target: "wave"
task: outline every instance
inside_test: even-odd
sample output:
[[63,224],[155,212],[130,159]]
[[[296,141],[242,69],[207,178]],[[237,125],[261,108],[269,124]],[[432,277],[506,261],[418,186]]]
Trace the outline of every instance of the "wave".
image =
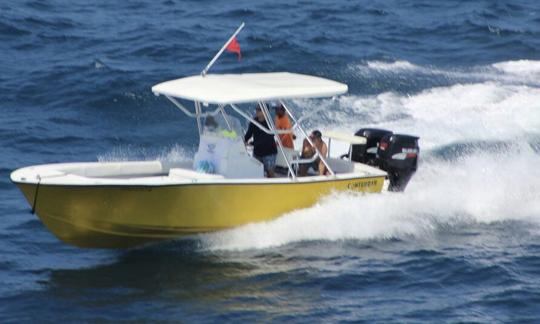
[[421,137],[422,147],[430,149],[456,142],[508,140],[540,133],[540,88],[522,85],[512,85],[489,81],[484,83],[456,84],[451,86],[430,88],[415,94],[402,94],[394,92],[386,92],[375,95],[353,95],[343,96],[337,100],[314,101],[300,100],[294,103],[299,106],[307,106],[302,111],[306,116],[315,109],[320,109],[320,113],[314,114],[310,121],[304,125],[309,128],[319,128],[323,130],[338,130],[353,133],[361,127],[376,127],[392,129],[397,132],[417,135]]
[[0,35],[3,37],[18,37],[31,34],[31,32],[27,30],[13,26],[13,25],[3,22],[0,21]]
[[[531,222],[531,228],[540,228],[540,201],[536,198],[540,188],[540,169],[536,168],[540,161],[540,156],[525,146],[520,148],[520,153],[516,158],[507,160],[509,152],[503,151],[487,154],[482,153],[465,157],[456,162],[441,161],[422,165],[405,193],[370,194],[336,193],[326,197],[313,207],[289,213],[274,221],[247,225],[242,227],[217,233],[201,235],[202,248],[208,250],[243,250],[269,248],[302,241],[316,241],[413,239],[424,240],[435,239],[438,233],[444,232],[450,229],[470,227],[479,224],[490,224],[511,221]],[[496,161],[509,160],[505,164]]]
[[366,65],[369,69],[381,71],[396,71],[413,70],[417,70],[421,69],[419,66],[407,61],[399,60],[394,62],[374,61],[370,61],[366,62]]
[[222,11],[215,13],[210,16],[215,17],[221,17],[225,16],[229,18],[237,18],[256,17],[261,15],[256,11],[251,9],[244,8],[242,9],[234,9],[226,11]]
[[508,84],[540,86],[540,61],[534,60],[515,60],[499,62],[487,65],[469,67],[467,68],[447,68],[431,66],[423,66],[405,60],[389,61],[375,61],[367,61],[360,64],[351,65],[350,68],[358,73],[362,76],[374,77],[378,74],[389,75],[394,75],[399,74],[404,75],[413,74],[416,76],[421,75],[442,78],[447,81],[454,82],[470,82],[489,81],[500,82]]
[[31,26],[35,28],[50,28],[58,30],[63,30],[72,29],[80,26],[80,24],[68,18],[58,18],[46,19],[41,17],[35,16],[29,16],[17,22],[26,25]]
[[540,61],[528,60],[517,60],[513,61],[508,61],[497,63],[492,64],[491,66],[496,69],[506,73],[516,74],[523,75],[528,75],[526,76],[537,74],[535,75],[540,75]]
[[46,137],[30,136],[26,136],[16,140],[18,144],[44,145],[60,144],[64,145],[71,144],[79,144],[91,142],[92,138],[81,136],[61,136],[51,137],[53,136]]

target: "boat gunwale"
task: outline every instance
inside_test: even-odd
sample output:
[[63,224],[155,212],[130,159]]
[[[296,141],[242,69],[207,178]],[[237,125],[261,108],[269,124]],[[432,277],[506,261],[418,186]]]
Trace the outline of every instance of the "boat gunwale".
[[273,185],[309,184],[319,183],[347,181],[358,179],[358,180],[380,178],[384,178],[387,176],[380,174],[382,175],[356,176],[340,178],[334,177],[330,179],[308,179],[318,177],[319,178],[323,176],[304,177],[308,180],[301,181],[283,178],[287,180],[278,181],[266,179],[264,182],[255,182],[237,181],[240,180],[246,180],[244,179],[226,179],[229,181],[214,181],[210,182],[205,179],[201,181],[182,182],[174,183],[167,183],[145,184],[136,183],[114,184],[110,183],[100,184],[76,183],[49,183],[37,180],[33,182],[18,181],[11,179],[12,183],[19,185],[36,185],[45,186],[76,187],[90,188],[101,187],[136,188],[146,188],[169,187],[201,185]]
[[[113,186],[122,187],[161,187],[185,185],[261,185],[304,184],[317,183],[386,177],[386,172],[365,164],[353,162],[356,168],[352,172],[340,173],[333,175],[316,175],[292,179],[288,177],[276,178],[189,178],[170,176],[169,171],[174,168],[169,168],[153,171],[151,176],[134,173],[124,178],[117,178],[113,176],[88,176],[62,170],[62,168],[71,167],[119,165],[119,162],[75,162],[76,163],[59,163],[34,165],[17,169],[11,172],[10,177],[11,182],[17,184],[62,186],[107,187]],[[120,162],[134,165],[142,163],[164,163],[158,160],[151,161],[124,161]],[[193,171],[186,168],[180,167],[179,169]]]

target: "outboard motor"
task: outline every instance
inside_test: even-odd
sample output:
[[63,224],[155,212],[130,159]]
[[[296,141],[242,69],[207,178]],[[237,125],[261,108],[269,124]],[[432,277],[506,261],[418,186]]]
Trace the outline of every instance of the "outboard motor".
[[351,157],[352,161],[361,163],[380,168],[388,173],[389,183],[388,191],[403,191],[417,168],[419,150],[418,141],[418,137],[408,135],[396,134],[389,130],[370,128],[361,128],[354,134],[357,136],[362,136],[366,138],[366,145],[356,144],[352,146]]
[[355,133],[356,136],[361,136],[366,138],[366,145],[358,144],[352,145],[352,152],[351,156],[353,161],[362,163],[378,167],[380,163],[377,154],[377,149],[380,141],[385,135],[392,134],[392,131],[385,130],[381,129],[369,128],[362,128]]
[[379,163],[379,168],[387,172],[390,183],[388,190],[391,191],[403,191],[417,168],[419,151],[418,140],[419,138],[414,136],[398,134],[387,134],[380,140],[377,152]]

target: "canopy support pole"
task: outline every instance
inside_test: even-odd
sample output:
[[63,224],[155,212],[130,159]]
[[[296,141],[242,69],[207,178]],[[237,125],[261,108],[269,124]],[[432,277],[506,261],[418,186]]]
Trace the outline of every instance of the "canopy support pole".
[[283,156],[288,168],[289,172],[290,173],[293,180],[296,180],[296,176],[292,167],[285,153],[281,139],[277,133],[276,132],[277,128],[276,130],[274,123],[268,110],[267,105],[263,102],[259,102],[259,104],[262,108],[263,113],[271,130],[273,131],[275,139],[276,139],[280,151]]
[[[172,97],[166,96],[166,98],[170,100],[175,106],[183,112],[189,117],[193,118],[197,117],[197,114],[191,112],[181,104],[175,99]],[[205,113],[200,112],[200,117],[214,116],[221,112],[220,111],[219,107],[213,111]]]
[[208,71],[213,65],[217,59],[218,59],[229,44],[238,33],[244,28],[245,24],[243,21],[241,24],[233,34],[208,64],[201,73],[202,76],[205,77]]
[[331,148],[331,143],[332,139],[330,138],[328,138],[328,156],[330,156]]
[[224,110],[224,105],[218,105],[218,109],[220,110],[223,117],[226,123],[229,130],[230,131],[232,131],[233,130],[228,117]]
[[319,157],[330,173],[331,175],[335,175],[334,171],[331,169],[325,157],[324,158],[318,149],[311,140],[301,125],[297,122],[295,118],[282,100],[280,100],[280,102],[283,106],[287,112],[290,117],[292,118],[294,122],[298,124],[298,127],[313,148],[315,149],[316,153]]
[[233,104],[229,104],[236,112],[247,120],[255,125],[260,129],[266,133],[271,135],[278,134],[289,134],[294,132],[291,130],[278,130],[272,131],[262,125],[254,119],[241,110],[240,108]]
[[196,101],[195,104],[196,116],[198,129],[199,131],[199,135],[203,134],[202,133],[201,115],[201,111],[200,102]]
[[175,99],[172,97],[166,96],[166,98],[172,102],[172,103],[189,117],[196,117],[196,114],[195,114],[191,112],[181,104]]

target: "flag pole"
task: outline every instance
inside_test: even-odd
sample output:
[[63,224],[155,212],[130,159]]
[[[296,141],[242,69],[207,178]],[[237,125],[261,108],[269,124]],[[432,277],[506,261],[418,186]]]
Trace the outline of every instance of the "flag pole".
[[202,76],[204,77],[215,62],[220,56],[229,44],[243,28],[245,25],[244,21],[241,24],[233,34],[223,46],[220,50],[213,58],[201,73]]

